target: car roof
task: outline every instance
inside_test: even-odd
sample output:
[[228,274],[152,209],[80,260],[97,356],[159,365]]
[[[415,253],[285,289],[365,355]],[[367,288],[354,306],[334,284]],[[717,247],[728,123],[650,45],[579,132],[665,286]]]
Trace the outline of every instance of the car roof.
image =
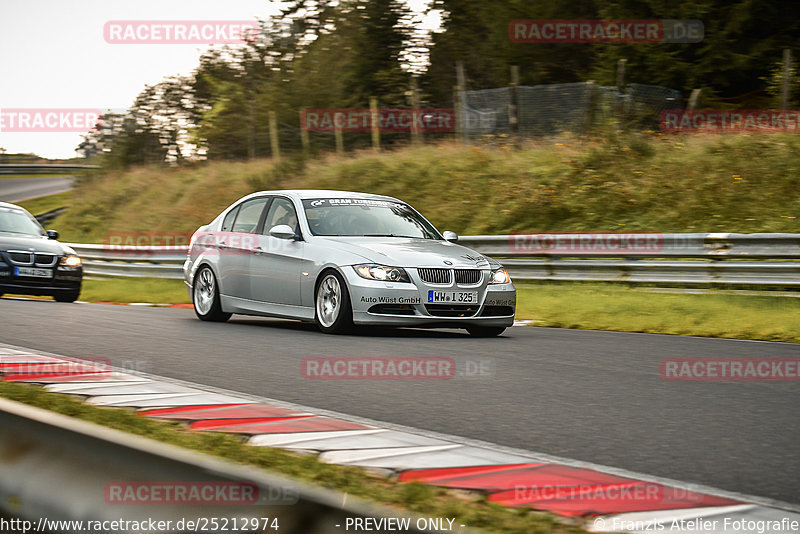
[[249,196],[271,194],[280,194],[292,196],[299,199],[334,198],[363,198],[400,201],[393,197],[368,193],[333,190],[298,189],[292,190],[283,190],[261,191]]

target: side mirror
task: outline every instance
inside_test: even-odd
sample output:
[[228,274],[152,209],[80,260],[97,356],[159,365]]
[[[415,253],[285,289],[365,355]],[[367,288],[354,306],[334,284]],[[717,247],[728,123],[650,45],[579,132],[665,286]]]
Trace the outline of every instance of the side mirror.
[[48,238],[49,239],[53,240],[57,240],[59,236],[58,232],[54,230],[47,230],[46,234]]
[[450,242],[454,242],[458,241],[458,235],[454,232],[450,231],[446,231],[442,234],[445,240]]
[[280,239],[293,240],[297,239],[297,235],[293,229],[290,226],[283,224],[272,227],[269,232],[269,235]]

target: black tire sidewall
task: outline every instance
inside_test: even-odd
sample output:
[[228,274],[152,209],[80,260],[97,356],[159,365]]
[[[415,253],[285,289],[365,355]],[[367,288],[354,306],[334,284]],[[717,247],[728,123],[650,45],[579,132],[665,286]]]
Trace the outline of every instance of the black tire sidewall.
[[80,293],[80,287],[79,289],[60,292],[52,296],[58,302],[71,303],[75,302],[78,298]]
[[482,338],[497,337],[505,331],[506,327],[482,327],[479,326],[475,327],[471,327],[467,328],[468,333],[473,337]]

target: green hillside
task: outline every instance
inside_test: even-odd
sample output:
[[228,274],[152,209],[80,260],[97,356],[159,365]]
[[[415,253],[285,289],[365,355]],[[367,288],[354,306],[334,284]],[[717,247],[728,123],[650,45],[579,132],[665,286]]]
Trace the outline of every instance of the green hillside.
[[54,225],[68,242],[102,242],[106,234],[118,232],[189,232],[206,223],[237,198],[254,191],[283,188],[329,188],[393,195],[411,203],[443,230],[448,229],[463,234],[497,234],[527,231],[626,231],[695,232],[718,231],[755,232],[800,232],[800,136],[785,135],[662,136],[644,135],[591,141],[563,138],[530,143],[519,149],[502,146],[429,145],[381,153],[363,152],[344,157],[331,156],[312,160],[286,160],[276,165],[269,160],[200,164],[175,168],[145,167],[123,172],[99,173],[82,178],[70,201],[70,208]]

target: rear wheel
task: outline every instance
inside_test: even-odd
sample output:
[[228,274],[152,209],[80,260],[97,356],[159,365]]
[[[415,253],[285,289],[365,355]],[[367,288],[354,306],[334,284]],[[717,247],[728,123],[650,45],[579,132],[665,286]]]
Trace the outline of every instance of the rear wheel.
[[353,327],[352,307],[347,286],[341,275],[335,271],[329,271],[323,274],[317,286],[315,297],[315,321],[318,327],[322,332],[332,334],[346,333]]
[[193,303],[195,312],[198,318],[205,321],[220,322],[226,321],[231,317],[232,313],[224,313],[221,308],[218,286],[213,271],[208,267],[202,267],[195,277],[193,288]]
[[486,338],[487,337],[494,337],[498,336],[503,333],[506,327],[468,327],[467,330],[472,337]]

